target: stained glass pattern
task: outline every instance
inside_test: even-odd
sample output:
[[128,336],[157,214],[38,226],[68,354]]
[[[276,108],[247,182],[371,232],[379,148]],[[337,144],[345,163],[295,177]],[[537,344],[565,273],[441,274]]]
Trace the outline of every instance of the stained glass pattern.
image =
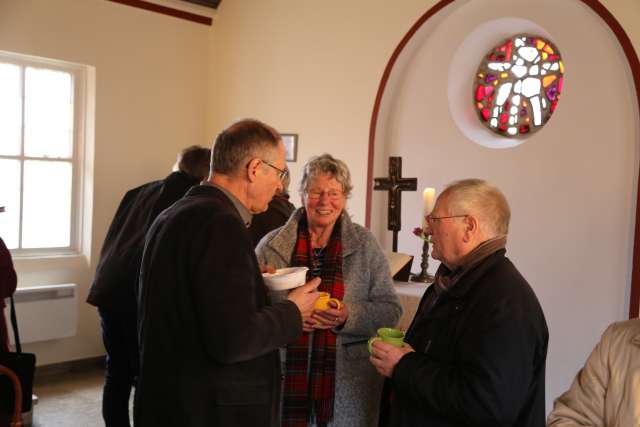
[[519,34],[504,41],[485,56],[475,76],[474,103],[480,119],[489,129],[503,136],[516,137],[532,133],[543,127],[556,109],[562,92],[564,80],[564,66],[559,50],[549,41],[541,37]]

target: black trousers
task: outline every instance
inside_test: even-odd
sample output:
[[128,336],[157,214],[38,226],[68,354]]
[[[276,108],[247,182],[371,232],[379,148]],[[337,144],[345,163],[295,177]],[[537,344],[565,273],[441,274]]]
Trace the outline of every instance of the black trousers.
[[100,315],[103,341],[107,355],[105,381],[103,392],[102,412],[106,427],[129,427],[129,398],[137,377],[139,369],[139,363],[136,316],[135,312],[122,312],[100,308],[98,310]]

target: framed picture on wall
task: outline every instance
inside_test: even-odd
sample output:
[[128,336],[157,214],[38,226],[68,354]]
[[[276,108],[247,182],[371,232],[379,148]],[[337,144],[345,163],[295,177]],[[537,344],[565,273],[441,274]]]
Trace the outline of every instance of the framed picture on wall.
[[297,162],[297,156],[298,134],[281,134],[284,146],[285,146],[286,156],[285,160],[288,162]]

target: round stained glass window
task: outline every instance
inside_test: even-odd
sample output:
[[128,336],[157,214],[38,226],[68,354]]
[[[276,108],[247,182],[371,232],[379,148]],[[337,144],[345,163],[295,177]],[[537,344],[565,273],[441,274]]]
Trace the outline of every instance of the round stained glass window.
[[556,109],[563,86],[564,65],[559,51],[552,43],[541,37],[520,34],[509,38],[493,49],[485,56],[476,73],[474,91],[474,102],[481,121],[492,131],[504,136],[513,137],[522,136],[536,131],[544,126]]

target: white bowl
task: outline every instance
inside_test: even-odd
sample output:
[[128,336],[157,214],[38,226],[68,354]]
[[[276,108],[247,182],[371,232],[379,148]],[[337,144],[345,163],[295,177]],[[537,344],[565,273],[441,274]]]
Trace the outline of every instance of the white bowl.
[[263,273],[263,278],[266,285],[271,291],[278,291],[292,289],[300,286],[306,283],[306,273],[309,269],[306,267],[292,267],[288,268],[277,269],[275,273]]

